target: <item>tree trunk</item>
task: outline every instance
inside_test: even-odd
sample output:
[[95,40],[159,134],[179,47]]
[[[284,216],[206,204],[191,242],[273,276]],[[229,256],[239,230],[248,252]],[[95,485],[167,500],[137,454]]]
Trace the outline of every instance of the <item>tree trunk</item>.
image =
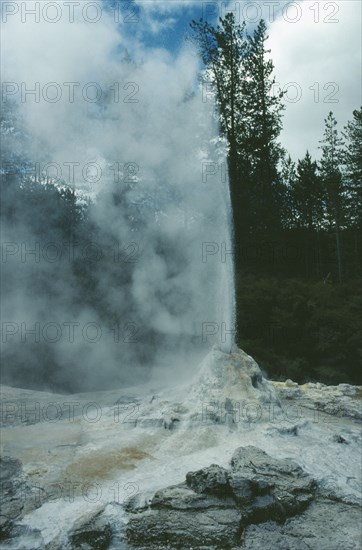
[[337,255],[338,273],[339,283],[343,282],[342,281],[342,263],[341,252],[340,231],[339,225],[340,224],[336,223],[336,229],[335,233],[336,239],[336,251]]

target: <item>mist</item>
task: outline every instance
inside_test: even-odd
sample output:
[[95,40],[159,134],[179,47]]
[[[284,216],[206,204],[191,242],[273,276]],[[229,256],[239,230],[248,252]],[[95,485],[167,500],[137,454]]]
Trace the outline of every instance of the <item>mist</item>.
[[[186,43],[176,58],[163,49],[148,48],[116,23],[111,13],[102,8],[102,18],[92,25],[76,12],[73,23],[64,17],[54,25],[46,21],[22,24],[21,18],[9,17],[4,29],[3,98],[5,108],[2,122],[4,195],[7,215],[2,217],[2,263],[3,279],[2,316],[3,384],[70,392],[102,389],[148,382],[152,377],[170,383],[186,378],[214,343],[225,345],[226,339],[220,328],[232,332],[233,300],[231,281],[228,188],[224,142],[219,138],[211,94],[206,97],[198,82],[199,62],[193,50]],[[70,219],[59,218],[56,202],[42,203],[40,187],[61,189],[70,203],[76,197]],[[19,194],[13,192],[13,185],[29,186],[30,203],[19,204]],[[34,197],[34,210],[29,206]]]

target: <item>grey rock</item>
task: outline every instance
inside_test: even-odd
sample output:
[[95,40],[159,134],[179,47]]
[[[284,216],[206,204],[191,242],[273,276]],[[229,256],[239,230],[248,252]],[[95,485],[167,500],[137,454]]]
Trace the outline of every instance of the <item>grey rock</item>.
[[154,544],[169,545],[173,548],[188,547],[198,547],[208,545],[218,545],[225,549],[230,548],[233,542],[237,537],[239,529],[239,520],[240,514],[236,508],[221,509],[217,508],[204,510],[200,510],[197,514],[193,511],[182,511],[170,509],[166,511],[162,510],[154,510],[146,512],[143,516],[139,515],[132,519],[127,528],[127,535],[130,542],[134,545],[140,544],[148,547]]
[[19,460],[9,457],[2,457],[0,460],[0,472],[1,494],[1,502],[0,525],[4,528],[15,520],[22,517],[22,513],[31,500],[35,500],[30,487],[25,483],[22,469],[22,465]]
[[320,500],[312,503],[302,514],[289,519],[282,525],[275,522],[268,522],[261,524],[248,526],[244,533],[244,542],[240,550],[264,550],[268,549],[293,550],[340,550],[359,550],[361,546],[361,512],[358,506],[351,506],[341,503],[328,500]]
[[208,467],[186,475],[186,482],[160,490],[154,496],[148,509],[132,515],[127,526],[127,538],[130,543],[150,548],[157,543],[172,548],[180,548],[189,545],[193,548],[200,548],[206,544],[210,548],[233,548],[240,542],[248,525],[274,521],[282,523],[288,518],[304,511],[315,496],[316,484],[312,478],[302,470],[299,465],[290,460],[276,460],[254,446],[236,449],[231,461],[231,469],[226,469],[214,464]]
[[60,534],[59,538],[53,539],[46,550],[135,550],[129,544],[125,538],[123,519],[119,520],[118,513],[121,506],[119,503],[113,502],[100,507],[97,512],[78,518],[75,522],[65,538],[64,534]]
[[280,500],[299,495],[309,496],[311,499],[316,488],[316,482],[306,473],[302,469],[298,464],[291,460],[287,459],[282,459],[278,460],[271,457],[261,449],[251,446],[239,448],[235,451],[231,460],[231,466],[233,472],[253,481],[256,483],[269,484],[274,486],[273,491],[274,495]]
[[7,534],[3,532],[0,538],[0,546],[2,550],[8,549],[11,550],[52,550],[45,547],[45,543],[40,531],[21,525],[14,525]]
[[161,490],[156,493],[151,502],[150,507],[159,510],[164,509],[179,510],[181,511],[186,510],[193,511],[206,510],[210,508],[218,508],[222,509],[227,508],[234,508],[235,504],[234,500],[231,496],[229,497],[222,498],[212,495],[196,493],[186,485],[186,482],[178,485],[169,487]]
[[113,536],[113,531],[112,526],[107,519],[102,516],[102,512],[83,525],[77,528],[69,537],[72,549],[87,550],[108,550],[111,544]]
[[292,399],[298,398],[298,402],[301,407],[317,410],[330,415],[340,417],[350,417],[358,420],[362,419],[362,386],[353,386],[346,384],[341,384],[337,386],[329,386],[319,383],[308,383],[301,386],[295,385],[287,381],[285,382],[271,382],[282,401]]
[[230,490],[228,478],[228,471],[213,463],[212,465],[195,472],[189,472],[186,476],[186,484],[197,493],[209,493],[211,494],[225,496],[230,494]]
[[233,495],[236,501],[239,505],[244,504],[251,502],[253,498],[257,496],[269,493],[271,488],[271,484],[267,483],[263,484],[240,476],[240,475],[230,472],[228,475],[228,481]]
[[131,497],[125,502],[123,506],[126,512],[133,513],[138,513],[147,510],[150,506],[152,500],[153,494],[143,493],[140,492],[135,495]]
[[0,485],[1,489],[0,500],[0,539],[4,548],[8,547],[12,538],[22,536],[25,531],[27,539],[33,538],[37,540],[37,547],[41,549],[41,543],[42,539],[37,531],[32,531],[16,525],[16,522],[20,521],[25,514],[35,508],[41,506],[41,495],[33,490],[25,481],[21,462],[17,459],[10,457],[2,457],[0,460]]
[[[270,502],[257,500],[247,512],[244,523],[252,523],[274,519],[281,522],[288,517],[301,512],[307,507],[314,497],[317,486],[316,482],[309,475],[305,473],[299,465],[288,459],[276,460],[260,449],[253,447],[237,448],[232,458],[231,463],[233,472],[252,481],[260,487],[270,487],[269,493],[273,496],[274,500]],[[263,502],[266,504],[263,508]]]
[[267,430],[268,435],[273,436],[276,434],[284,435],[289,436],[298,436],[299,434],[300,428],[301,426],[297,424],[292,425],[288,424],[282,424],[277,426],[273,426]]
[[349,444],[349,441],[346,439],[340,434],[335,434],[332,439],[333,439],[334,442],[341,444]]
[[166,429],[171,430],[173,430],[178,426],[176,425],[180,422],[180,418],[176,416],[165,416],[164,420],[163,421],[163,427]]

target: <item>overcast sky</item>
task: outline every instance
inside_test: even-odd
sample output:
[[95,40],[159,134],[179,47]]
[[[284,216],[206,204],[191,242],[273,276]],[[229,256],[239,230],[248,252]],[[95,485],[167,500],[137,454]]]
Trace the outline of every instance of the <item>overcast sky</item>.
[[[319,155],[318,142],[323,132],[325,118],[330,110],[334,112],[340,128],[352,117],[352,111],[361,106],[361,2],[354,0],[345,0],[334,2],[304,0],[300,5],[300,20],[294,23],[288,22],[281,16],[270,26],[270,41],[277,79],[281,84],[296,83],[290,85],[284,120],[284,130],[282,136],[283,145],[287,148],[293,158],[297,158],[304,154],[307,147],[313,155]],[[319,14],[310,8],[319,4]],[[289,15],[293,16],[292,8]],[[313,21],[319,17],[319,22]]]
[[[80,80],[85,68],[95,73],[88,78],[97,79],[102,73],[104,43],[113,54],[114,61],[127,48],[131,56],[137,60],[153,58],[166,60],[172,67],[187,46],[185,39],[191,20],[203,18],[214,24],[228,10],[233,10],[240,22],[245,19],[250,31],[263,16],[268,23],[276,79],[287,92],[282,143],[294,160],[304,155],[307,147],[313,156],[319,156],[318,141],[322,138],[325,118],[332,109],[341,129],[352,116],[352,111],[361,106],[361,2],[357,0],[300,0],[293,2],[282,0],[255,0],[204,2],[197,0],[135,0],[131,2],[116,0],[74,1],[75,25],[68,25],[69,2],[57,0],[62,18],[57,24],[45,24],[42,16],[40,25],[31,25],[34,16],[29,15],[25,24],[19,24],[24,6],[33,9],[35,1],[28,0],[20,2],[3,2],[3,23],[7,19],[8,32],[2,41],[7,79],[16,81],[27,80],[31,83],[35,73],[45,73],[47,80],[56,78],[61,64],[71,69],[73,79]],[[94,6],[97,2],[104,13],[98,22]],[[96,23],[80,24],[80,15],[89,19],[96,19]],[[75,27],[79,28],[77,41],[66,37],[74,34]],[[189,60],[190,71],[198,72],[194,60]],[[51,7],[47,13],[49,18],[55,17]],[[93,63],[82,61],[83,57],[93,59]],[[51,2],[40,6],[56,4]]]
[[245,19],[250,30],[262,15],[268,23],[270,38],[269,42],[275,66],[276,79],[287,91],[282,142],[294,160],[303,156],[307,148],[315,156],[319,156],[318,141],[322,138],[325,119],[331,109],[334,113],[341,129],[352,116],[352,111],[361,106],[361,2],[354,0],[327,1],[303,0],[296,2],[267,0],[231,2],[205,2],[185,0],[170,0],[166,2],[154,0],[135,0],[140,7],[139,18],[139,33],[147,43],[163,46],[173,52],[182,47],[184,34],[188,29],[189,20],[203,18],[213,23],[230,8],[241,21]]

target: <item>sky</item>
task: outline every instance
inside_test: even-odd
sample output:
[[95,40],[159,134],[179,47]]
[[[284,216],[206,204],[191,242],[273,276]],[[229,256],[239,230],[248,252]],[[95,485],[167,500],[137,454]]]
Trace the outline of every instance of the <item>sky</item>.
[[[314,157],[319,157],[318,143],[323,134],[324,120],[331,109],[335,113],[340,130],[352,116],[352,112],[361,105],[361,15],[362,4],[357,0],[318,0],[299,0],[295,2],[284,0],[201,1],[196,0],[113,0],[80,1],[72,0],[74,4],[73,12],[76,20],[81,16],[88,26],[80,35],[85,41],[94,29],[95,40],[91,47],[97,60],[97,37],[108,24],[109,42],[113,42],[113,57],[123,57],[126,48],[132,58],[138,61],[150,56],[168,58],[171,64],[176,61],[181,52],[192,46],[185,40],[191,19],[198,20],[202,18],[213,24],[228,11],[233,11],[240,22],[245,20],[251,32],[262,16],[267,21],[270,35],[269,45],[275,66],[276,81],[286,92],[285,100],[284,127],[281,137],[282,143],[294,160],[304,155],[307,147]],[[10,22],[23,16],[24,5],[31,10],[35,6],[32,0],[18,2],[2,2],[2,19]],[[59,0],[41,5],[60,5],[61,22],[69,16],[71,8],[64,5],[69,3]],[[55,18],[51,6],[41,17]],[[117,30],[119,35],[118,45],[113,39]],[[64,64],[70,47],[65,46]],[[19,35],[19,43],[26,41]],[[98,66],[94,72],[100,73]]]
[[[274,62],[276,80],[286,92],[285,100],[284,127],[281,137],[282,143],[295,161],[304,155],[307,148],[315,158],[320,156],[319,141],[323,136],[324,121],[330,110],[334,112],[341,129],[352,116],[352,111],[362,104],[361,73],[361,15],[362,4],[357,0],[320,1],[301,0],[297,2],[266,0],[230,2],[207,2],[187,0],[135,0],[133,6],[123,3],[123,13],[129,16],[133,13],[135,22],[130,24],[131,17],[125,17],[126,32],[142,41],[145,47],[166,48],[174,57],[185,45],[185,36],[188,32],[190,19],[203,19],[214,23],[229,10],[235,12],[238,21],[246,20],[247,28],[252,30],[260,17],[264,17],[268,24],[270,40],[271,56]],[[119,6],[119,2],[113,0],[113,7]]]

